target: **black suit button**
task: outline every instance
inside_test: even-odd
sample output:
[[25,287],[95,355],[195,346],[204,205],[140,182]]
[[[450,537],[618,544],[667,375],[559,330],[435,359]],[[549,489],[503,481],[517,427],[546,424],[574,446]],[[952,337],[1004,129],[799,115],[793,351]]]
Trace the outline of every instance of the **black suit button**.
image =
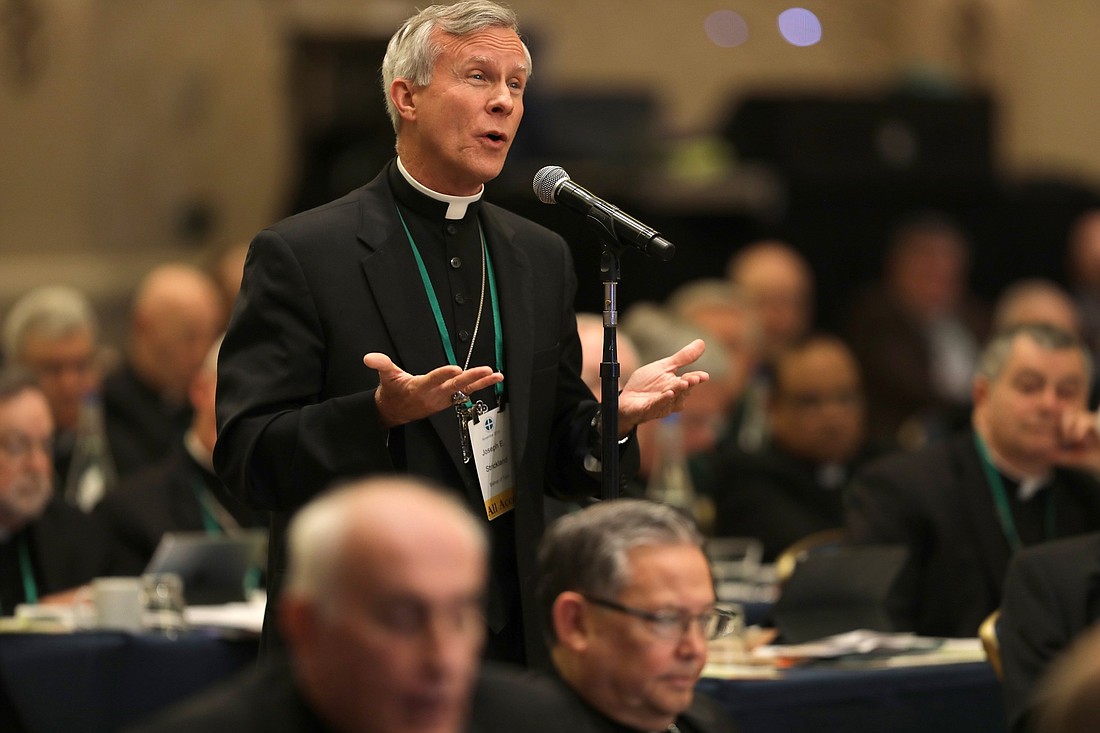
[[454,299],[456,304],[461,305],[465,303],[465,299],[464,295],[460,294],[455,294]]
[[460,268],[462,264],[461,258],[456,256],[451,258],[449,262],[450,266],[454,269]]
[[470,336],[469,332],[465,330],[461,330],[458,335],[460,340],[464,342],[468,341]]
[[457,227],[453,224],[447,224],[445,229],[447,234],[454,235],[457,231]]

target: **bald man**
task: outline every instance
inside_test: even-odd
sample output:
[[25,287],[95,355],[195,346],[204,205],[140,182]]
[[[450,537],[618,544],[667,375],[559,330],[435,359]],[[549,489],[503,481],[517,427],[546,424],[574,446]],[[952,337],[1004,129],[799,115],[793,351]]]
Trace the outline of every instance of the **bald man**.
[[120,478],[168,456],[189,425],[193,415],[187,396],[192,381],[225,322],[220,292],[210,277],[198,268],[180,263],[169,263],[153,269],[140,283],[132,303],[128,349],[125,362],[105,379],[103,391],[106,428]]
[[565,724],[562,697],[552,688],[518,676],[518,672],[498,667],[479,675],[479,660],[486,632],[484,620],[487,578],[488,535],[454,495],[415,479],[391,476],[357,482],[324,494],[295,515],[288,531],[288,578],[278,604],[278,618],[286,644],[286,657],[273,655],[231,682],[163,714],[140,730],[159,733],[202,731],[209,733],[285,733],[309,731],[336,733],[458,733],[462,731],[549,731],[551,724]]

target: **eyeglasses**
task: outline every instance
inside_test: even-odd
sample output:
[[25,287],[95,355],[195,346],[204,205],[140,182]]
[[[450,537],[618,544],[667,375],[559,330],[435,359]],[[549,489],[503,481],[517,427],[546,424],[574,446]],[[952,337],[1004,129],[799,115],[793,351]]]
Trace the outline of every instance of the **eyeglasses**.
[[0,451],[15,459],[23,459],[30,455],[36,445],[41,451],[52,458],[54,446],[52,438],[47,438],[37,441],[25,433],[16,430],[0,433]]
[[624,605],[615,601],[584,595],[585,599],[595,605],[638,618],[646,622],[655,635],[665,640],[678,640],[688,633],[693,622],[697,622],[704,637],[709,641],[723,637],[733,632],[741,621],[741,616],[730,610],[716,607],[698,614],[693,614],[683,611],[649,611]]

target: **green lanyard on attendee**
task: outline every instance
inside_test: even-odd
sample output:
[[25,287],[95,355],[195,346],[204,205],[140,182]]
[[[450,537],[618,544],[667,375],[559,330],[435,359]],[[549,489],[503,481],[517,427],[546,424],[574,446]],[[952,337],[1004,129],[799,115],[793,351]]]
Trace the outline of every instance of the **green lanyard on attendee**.
[[[460,366],[453,349],[451,339],[441,312],[441,308],[422,257],[401,213],[399,208],[397,212],[416,260],[424,289],[431,306],[441,340],[450,364]],[[493,319],[496,363],[495,368],[498,370],[502,368],[503,354],[501,320],[493,268],[482,229],[479,222],[478,226],[482,249],[482,254],[485,259],[486,272]],[[498,382],[493,388],[499,402],[503,389],[502,384]],[[471,342],[471,354],[473,346]]]
[[200,479],[196,478],[192,483],[192,488],[199,506],[204,529],[208,535],[219,535],[224,533],[224,529],[218,520],[214,511],[210,505],[212,498],[209,491]]
[[36,604],[38,601],[38,591],[35,579],[26,536],[20,537],[17,543],[17,548],[24,592],[25,601],[29,604]]
[[[974,435],[976,447],[981,460],[982,467],[990,487],[1002,531],[1013,552],[1020,550],[1023,545],[1013,517],[1004,481],[992,461],[988,449],[980,435],[975,431]],[[1047,539],[1054,539],[1056,530],[1055,509],[1051,490],[1046,490],[1045,495],[1045,530]]]

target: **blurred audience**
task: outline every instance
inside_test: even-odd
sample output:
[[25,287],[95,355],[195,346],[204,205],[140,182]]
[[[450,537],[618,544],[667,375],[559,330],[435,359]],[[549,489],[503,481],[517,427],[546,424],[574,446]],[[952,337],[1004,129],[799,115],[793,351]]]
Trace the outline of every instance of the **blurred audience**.
[[544,535],[539,551],[540,581],[539,596],[556,679],[574,702],[575,711],[597,731],[671,731],[686,733],[715,733],[735,730],[731,721],[716,703],[693,690],[707,659],[707,641],[733,630],[736,619],[716,608],[715,590],[701,535],[688,518],[673,508],[642,500],[624,499],[595,505],[557,521]]
[[734,447],[742,441],[753,447],[760,444],[765,424],[756,417],[761,412],[761,406],[751,401],[765,396],[761,389],[750,393],[748,388],[757,373],[761,355],[761,333],[754,311],[740,290],[725,280],[713,279],[701,279],[688,282],[678,288],[669,296],[666,305],[673,316],[704,329],[710,336],[706,339],[710,350],[720,347],[724,352],[728,362],[725,379],[730,396],[731,411],[723,440]]
[[1085,211],[1073,222],[1068,236],[1066,256],[1066,273],[1071,293],[1081,315],[1085,340],[1096,360],[1100,355],[1100,208],[1093,208]]
[[[695,386],[685,400],[679,413],[672,419],[678,422],[682,439],[681,450],[686,458],[714,449],[723,433],[726,419],[734,396],[729,378],[729,366],[724,353],[721,349],[708,348],[692,367],[708,372],[711,377],[708,381]],[[636,346],[640,360],[645,363],[661,358],[697,338],[707,339],[711,334],[701,328],[675,317],[666,309],[651,303],[643,302],[631,306],[621,319],[621,328]],[[655,420],[639,425],[637,433],[641,456],[640,480],[645,481],[653,474],[655,458],[662,452],[658,443],[663,421]]]
[[975,636],[982,620],[1000,604],[1005,573],[1011,556],[1021,548],[1044,541],[1100,529],[1100,448],[1095,415],[1086,411],[1086,399],[1092,364],[1086,348],[1078,338],[1043,323],[1014,327],[996,335],[984,349],[973,385],[972,428],[914,452],[901,452],[871,463],[857,477],[847,498],[846,527],[850,540],[858,544],[901,544],[909,549],[909,561],[891,596],[902,627],[932,636]]
[[142,573],[164,533],[172,531],[203,531],[213,534],[233,533],[243,529],[266,526],[266,515],[244,504],[231,495],[214,473],[212,459],[216,438],[215,399],[219,340],[210,350],[199,372],[194,376],[189,392],[190,403],[194,411],[190,427],[168,457],[130,475],[115,492],[105,497],[95,508],[95,513],[102,521],[113,546],[112,557],[117,572],[134,575]]
[[105,378],[103,388],[104,406],[108,438],[120,478],[167,457],[190,424],[193,412],[187,400],[191,382],[202,364],[224,321],[221,296],[211,279],[198,268],[180,263],[160,265],[145,276],[132,302],[129,340],[124,363]]
[[[1015,555],[1007,571],[997,628],[1003,672],[1002,690],[1010,731],[1014,733],[1030,733],[1034,730],[1038,685],[1048,669],[1085,630],[1100,619],[1100,533],[1090,533],[1024,548]],[[1100,728],[1099,717],[1089,730]],[[1100,687],[1092,693],[1100,698]]]
[[730,453],[720,456],[709,473],[710,482],[704,489],[715,501],[715,535],[758,538],[763,544],[765,561],[773,561],[784,549],[810,533],[843,526],[842,491],[849,481],[853,470],[867,455],[864,426],[865,407],[858,364],[843,340],[819,333],[790,346],[775,362],[773,386],[768,404],[769,440],[759,451]]
[[856,297],[846,318],[846,336],[862,366],[868,399],[868,427],[870,438],[880,442],[895,442],[911,449],[945,437],[954,429],[965,424],[970,398],[970,381],[981,345],[989,330],[989,311],[968,289],[970,255],[968,239],[958,225],[939,213],[921,213],[899,222],[888,245],[881,280]]
[[993,315],[993,327],[996,332],[1012,326],[1029,323],[1046,323],[1079,337],[1083,337],[1082,324],[1080,314],[1068,292],[1052,281],[1042,278],[1029,278],[1011,282],[1002,292],[995,305]]
[[763,361],[771,362],[790,345],[807,334],[814,324],[814,280],[812,270],[803,256],[789,244],[778,240],[764,240],[748,244],[732,256],[727,269],[728,278],[745,296],[756,313],[761,329]]
[[727,277],[747,301],[759,329],[759,347],[757,367],[749,382],[739,411],[736,429],[736,444],[746,450],[755,450],[761,446],[766,436],[766,409],[774,361],[788,346],[809,333],[814,321],[814,278],[811,268],[803,256],[786,242],[775,240],[762,240],[747,245],[731,257],[727,267]]
[[71,590],[98,576],[109,574],[110,564],[106,541],[94,519],[67,504],[54,492],[52,462],[53,420],[47,398],[28,372],[9,368],[0,373],[0,614],[11,615],[19,603],[41,603],[51,595]]
[[566,723],[559,711],[543,707],[534,687],[500,667],[483,676],[471,722],[471,707],[484,638],[488,540],[481,526],[450,493],[408,477],[387,476],[366,480],[331,490],[303,508],[292,520],[288,535],[288,580],[278,605],[278,616],[287,652],[269,656],[232,680],[169,709],[133,729],[134,733],[250,733],[329,731],[343,733],[457,733],[464,731],[550,730],[550,725]]
[[99,393],[102,379],[98,320],[90,302],[79,290],[65,286],[44,286],[28,292],[11,307],[3,323],[3,348],[8,364],[21,367],[32,373],[49,404],[54,426],[54,475],[58,491],[63,490],[67,480],[76,442],[77,430],[86,399]]

